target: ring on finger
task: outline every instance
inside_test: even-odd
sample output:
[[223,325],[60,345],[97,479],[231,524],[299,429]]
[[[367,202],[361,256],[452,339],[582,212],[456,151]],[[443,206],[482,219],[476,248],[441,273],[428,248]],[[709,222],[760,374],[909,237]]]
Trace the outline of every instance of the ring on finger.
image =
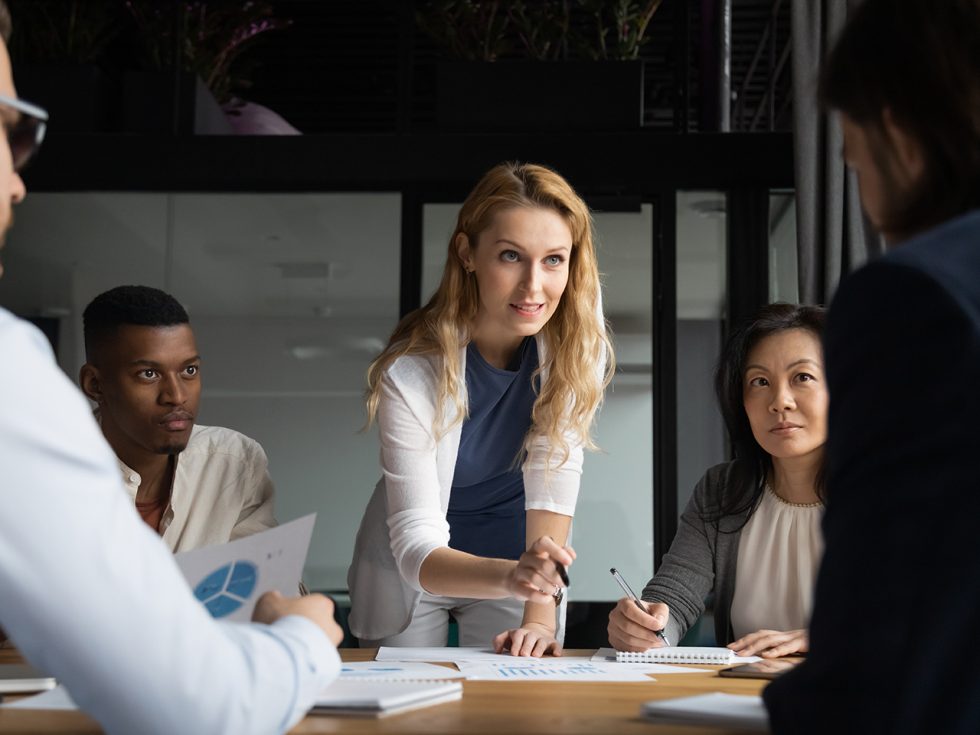
[[555,585],[555,590],[552,596],[554,600],[555,605],[557,606],[561,604],[564,596],[564,591],[559,585]]

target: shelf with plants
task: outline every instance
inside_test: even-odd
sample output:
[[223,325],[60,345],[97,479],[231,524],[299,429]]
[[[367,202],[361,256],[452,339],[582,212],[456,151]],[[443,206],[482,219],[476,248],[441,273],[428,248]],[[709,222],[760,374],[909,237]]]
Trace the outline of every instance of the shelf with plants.
[[649,39],[646,32],[662,0],[528,0],[430,0],[419,5],[416,15],[417,28],[439,47],[441,57],[435,64],[435,126],[447,130],[631,130],[643,124],[643,66],[641,53]]

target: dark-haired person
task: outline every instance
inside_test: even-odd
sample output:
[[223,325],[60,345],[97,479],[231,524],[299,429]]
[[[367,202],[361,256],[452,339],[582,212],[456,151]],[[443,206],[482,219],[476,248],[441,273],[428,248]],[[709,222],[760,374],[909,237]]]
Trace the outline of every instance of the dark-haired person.
[[741,655],[780,656],[807,651],[813,585],[822,552],[822,486],[828,403],[821,344],[825,313],[821,307],[775,304],[763,308],[751,321],[733,333],[724,347],[716,373],[716,391],[735,451],[735,460],[709,469],[696,487],[680,520],[679,529],[661,566],[641,594],[647,612],[639,610],[629,597],[620,600],[609,616],[608,632],[610,643],[619,650],[637,651],[666,645],[655,633],[660,630],[674,646],[704,611],[704,597],[715,592],[715,638]]
[[[0,307],[0,521],[0,624],[26,659],[58,679],[79,706],[109,733],[155,735],[178,733],[281,733],[301,718],[341,668],[335,647],[342,637],[330,600],[320,595],[291,599],[271,592],[259,599],[251,625],[215,621],[192,595],[171,554],[139,518],[123,490],[113,453],[103,438],[84,397],[57,366],[46,338],[35,328]],[[6,4],[0,0],[0,240],[11,222],[11,207],[27,194],[19,173],[42,140],[47,113],[16,98],[6,44],[11,28]]]
[[828,446],[827,509],[824,524],[826,550],[815,593],[810,652],[805,662],[764,690],[772,728],[776,733],[912,733],[975,734],[980,732],[980,670],[974,661],[980,627],[980,482],[978,478],[980,382],[980,0],[867,0],[852,14],[822,72],[821,86],[824,103],[842,113],[845,161],[857,172],[864,211],[890,244],[890,252],[843,280],[829,313],[825,345],[831,403]]
[[176,552],[223,543],[276,526],[273,514],[273,485],[268,473],[266,456],[258,442],[227,428],[195,425],[201,391],[201,360],[186,310],[170,294],[145,286],[120,286],[97,296],[85,309],[83,319],[87,362],[80,369],[79,382],[86,395],[97,404],[101,431],[117,456],[125,486],[144,521]]

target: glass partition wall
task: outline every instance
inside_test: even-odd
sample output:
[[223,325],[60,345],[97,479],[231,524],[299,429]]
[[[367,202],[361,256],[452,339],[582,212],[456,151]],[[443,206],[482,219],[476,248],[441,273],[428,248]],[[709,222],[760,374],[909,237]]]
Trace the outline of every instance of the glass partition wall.
[[676,196],[677,237],[677,406],[678,514],[682,513],[698,480],[708,468],[726,460],[725,430],[714,393],[713,376],[724,334],[727,299],[726,274],[727,250],[725,193],[720,191],[681,191]]

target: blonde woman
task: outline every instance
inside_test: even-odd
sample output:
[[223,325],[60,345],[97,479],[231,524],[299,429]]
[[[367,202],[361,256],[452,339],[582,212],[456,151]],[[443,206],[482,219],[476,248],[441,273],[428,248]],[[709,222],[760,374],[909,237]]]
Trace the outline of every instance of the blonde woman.
[[362,521],[348,578],[352,601],[350,628],[364,646],[446,646],[450,613],[459,625],[459,645],[481,645],[523,656],[561,653],[564,617],[563,576],[576,555],[567,544],[579,486],[584,449],[593,447],[589,431],[613,367],[612,351],[601,312],[601,296],[590,214],[583,201],[560,175],[540,165],[506,163],[491,169],[474,188],[460,210],[439,289],[427,304],[404,318],[368,371],[368,416],[380,429],[382,474]]

